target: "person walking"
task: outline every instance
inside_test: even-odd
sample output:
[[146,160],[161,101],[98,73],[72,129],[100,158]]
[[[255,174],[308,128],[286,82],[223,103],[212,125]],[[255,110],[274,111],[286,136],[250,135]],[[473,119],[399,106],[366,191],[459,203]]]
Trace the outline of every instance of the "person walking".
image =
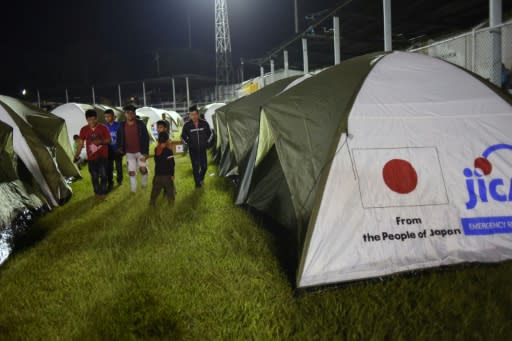
[[189,109],[190,120],[184,125],[182,133],[182,139],[183,143],[188,145],[193,171],[196,188],[201,188],[203,185],[204,179],[207,169],[207,151],[213,139],[213,134],[209,125],[206,121],[199,118],[199,114],[197,106],[194,106]]
[[97,112],[91,109],[86,111],[85,115],[88,123],[87,125],[81,128],[78,143],[73,160],[77,163],[80,159],[80,152],[85,142],[86,147],[89,171],[91,175],[94,192],[99,199],[103,199],[106,195],[107,191],[107,175],[108,147],[111,142],[111,138],[108,128],[104,125],[98,123]]
[[117,133],[117,143],[118,149],[121,154],[126,154],[128,168],[128,172],[130,179],[130,187],[132,192],[136,192],[137,188],[137,181],[136,177],[138,168],[141,175],[141,184],[144,189],[147,185],[148,179],[148,166],[147,161],[149,154],[149,143],[150,145],[149,135],[146,126],[142,120],[136,118],[136,108],[132,105],[128,104],[124,109],[126,117],[126,121],[120,123]]
[[155,150],[154,158],[155,160],[155,175],[153,179],[153,185],[151,194],[150,205],[154,206],[158,197],[162,190],[167,198],[169,203],[173,203],[175,199],[175,194],[176,194],[174,182],[175,165],[174,156],[172,150],[168,145],[169,135],[167,132],[160,132],[158,136],[158,144]]
[[119,152],[117,144],[117,132],[120,126],[119,122],[115,121],[115,117],[113,109],[107,109],[104,113],[107,129],[108,127],[111,137],[111,143],[109,146],[109,154],[107,172],[108,186],[107,190],[111,191],[113,187],[113,180],[114,164],[116,169],[117,179],[117,184],[120,185],[122,184],[123,176],[122,161],[123,157],[121,153]]

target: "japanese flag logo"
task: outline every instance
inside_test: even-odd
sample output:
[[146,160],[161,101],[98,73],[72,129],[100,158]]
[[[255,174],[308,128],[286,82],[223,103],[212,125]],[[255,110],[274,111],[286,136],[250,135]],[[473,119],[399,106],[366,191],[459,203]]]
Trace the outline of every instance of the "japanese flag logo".
[[353,155],[363,208],[405,207],[410,206],[448,205],[448,200],[446,188],[437,152],[433,147],[415,148],[371,149],[353,149]]

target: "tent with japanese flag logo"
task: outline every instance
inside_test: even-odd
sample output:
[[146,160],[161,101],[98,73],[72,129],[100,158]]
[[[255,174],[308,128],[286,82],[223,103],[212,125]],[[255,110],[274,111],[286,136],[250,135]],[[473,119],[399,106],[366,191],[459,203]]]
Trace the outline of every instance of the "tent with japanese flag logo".
[[512,259],[512,135],[512,101],[485,80],[444,61],[419,54],[396,52],[371,54],[353,58],[296,83],[262,105],[258,138],[251,151],[251,168],[244,177],[241,185],[248,188],[242,198],[244,203],[272,217],[296,236],[300,257],[297,275],[297,287],[302,288],[377,277],[413,270],[470,262],[498,262]]

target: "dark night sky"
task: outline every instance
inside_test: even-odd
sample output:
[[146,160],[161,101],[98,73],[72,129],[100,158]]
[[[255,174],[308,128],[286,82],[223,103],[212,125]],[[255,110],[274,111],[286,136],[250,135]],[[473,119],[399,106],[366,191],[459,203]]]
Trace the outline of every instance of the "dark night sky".
[[[0,25],[1,30],[7,38],[2,41],[1,68],[3,81],[0,87],[1,93],[11,94],[23,87],[39,87],[75,85],[80,83],[111,82],[152,77],[152,56],[157,49],[182,49],[188,47],[186,12],[189,5],[193,24],[192,35],[193,47],[209,67],[199,72],[213,77],[215,72],[213,63],[215,50],[214,33],[214,0],[76,0],[72,1],[54,0],[50,1],[21,1],[11,4],[9,11],[5,11]],[[242,55],[249,57],[258,57],[275,45],[293,35],[293,0],[228,0],[234,60],[238,61]],[[190,65],[172,65],[175,73],[193,73]],[[308,8],[323,8],[334,1],[315,1],[308,4]]]
[[[0,59],[2,78],[0,93],[14,95],[22,88],[57,88],[142,79],[156,76],[152,57],[157,49],[161,51],[163,74],[168,75],[173,74],[196,73],[214,77],[214,0],[65,0],[42,1],[26,0],[9,3],[7,10],[4,6],[0,28],[3,35]],[[293,0],[228,0],[234,64],[238,65],[240,57],[253,58],[261,56],[284,40],[293,36]],[[488,0],[454,0],[450,1],[432,0],[393,0],[393,30],[412,35],[466,29],[488,16]],[[354,0],[341,15],[345,46],[350,45],[352,55],[378,49],[381,45],[381,0]],[[301,0],[301,19],[306,14],[332,7],[342,1],[330,0]],[[193,51],[186,50],[188,44],[186,19],[187,5],[191,9],[193,24]],[[512,1],[503,1],[505,10],[510,10]]]

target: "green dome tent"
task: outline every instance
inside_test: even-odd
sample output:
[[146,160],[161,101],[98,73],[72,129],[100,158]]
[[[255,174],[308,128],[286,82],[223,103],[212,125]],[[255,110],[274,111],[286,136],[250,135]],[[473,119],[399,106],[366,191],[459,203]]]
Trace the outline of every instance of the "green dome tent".
[[[0,232],[11,225],[18,215],[26,213],[27,210],[31,212],[42,208],[46,203],[34,193],[29,183],[22,182],[18,177],[15,165],[15,157],[13,143],[13,129],[8,125],[0,121],[0,199],[2,203],[0,206]],[[0,264],[3,258],[0,255]]]
[[72,159],[72,153],[68,138],[67,128],[64,120],[52,114],[45,112],[11,97],[0,96],[0,120],[13,128],[14,151],[51,206],[57,206],[70,198],[72,193],[71,189],[66,182],[66,178],[80,178],[80,173]]
[[295,85],[262,105],[258,143],[252,152],[252,171],[244,179],[250,188],[245,203],[274,217],[296,235],[300,251],[300,264],[297,276],[297,286],[301,288],[387,275],[404,271],[468,262],[497,262],[512,258],[512,197],[509,189],[512,172],[510,128],[512,124],[512,108],[510,101],[485,81],[449,63],[418,54],[396,52],[389,54],[371,54],[347,60]]
[[[316,182],[320,172],[318,165],[324,164],[332,152],[330,144],[340,130],[346,129],[348,113],[357,92],[371,69],[371,62],[378,55],[372,54],[349,60],[306,79],[271,99],[262,106],[259,137],[254,170],[250,180],[251,184],[246,204],[266,213],[283,225],[291,229],[303,228],[308,222],[314,198],[311,192],[315,190]],[[297,230],[298,241],[302,239],[305,231]],[[279,153],[282,144],[286,144],[286,152]],[[292,185],[287,183],[286,178],[294,179]],[[301,170],[290,174],[292,169]]]
[[216,109],[215,114],[217,121],[218,135],[221,140],[221,159],[220,176],[226,176],[243,174],[242,166],[258,134],[259,114],[261,105],[284,89],[284,88],[298,77],[297,76],[280,80],[269,85],[259,90],[252,94],[237,100],[231,103]]

